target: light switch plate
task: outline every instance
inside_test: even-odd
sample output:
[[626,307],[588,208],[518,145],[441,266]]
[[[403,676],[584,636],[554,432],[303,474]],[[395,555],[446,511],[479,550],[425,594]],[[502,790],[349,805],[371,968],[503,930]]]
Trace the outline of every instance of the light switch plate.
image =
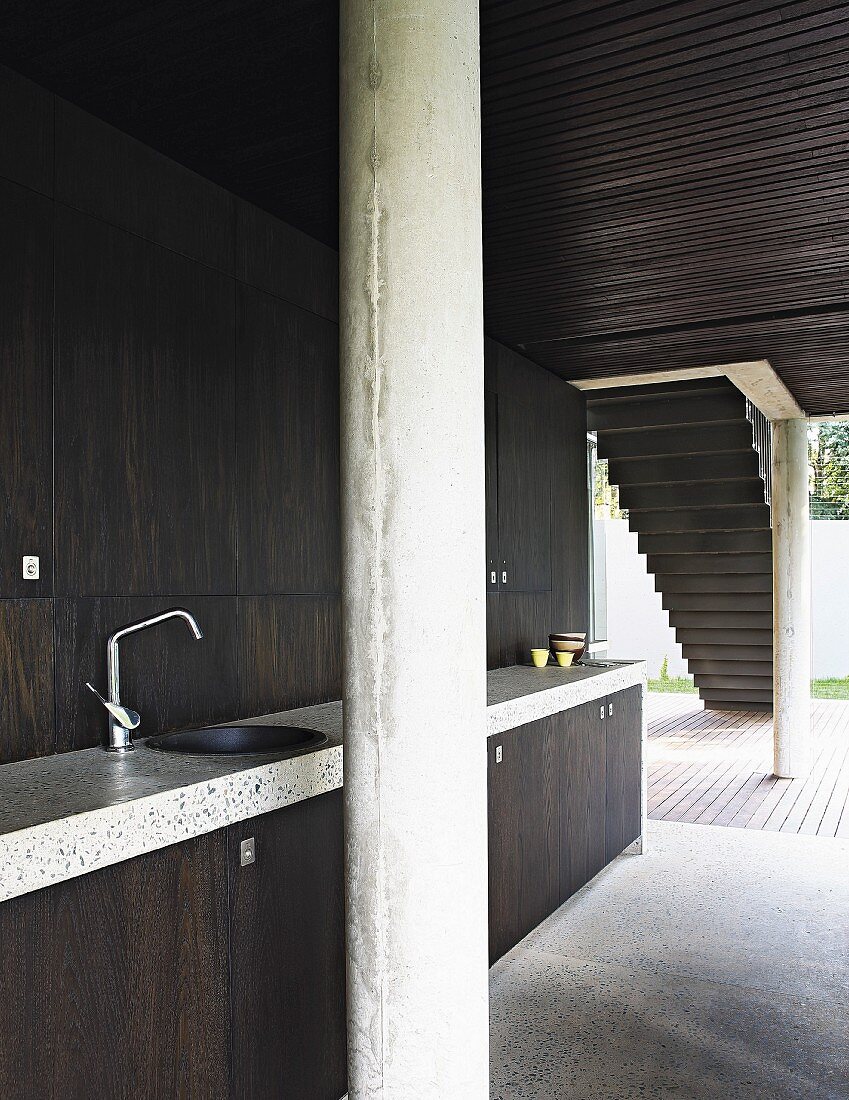
[[27,555],[23,557],[22,566],[22,575],[25,580],[38,580],[40,576],[39,556]]
[[240,863],[242,867],[246,867],[255,863],[256,859],[255,842],[253,837],[241,841],[240,848]]

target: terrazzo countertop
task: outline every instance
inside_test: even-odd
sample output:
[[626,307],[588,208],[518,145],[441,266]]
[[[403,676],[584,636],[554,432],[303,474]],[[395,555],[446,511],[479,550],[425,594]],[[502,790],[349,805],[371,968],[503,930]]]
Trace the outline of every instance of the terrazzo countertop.
[[492,736],[632,686],[646,685],[646,665],[644,661],[600,661],[594,664],[563,668],[552,666],[540,669],[529,666],[514,666],[490,671],[487,675],[487,735]]
[[[108,754],[96,748],[0,766],[0,902],[335,789],[342,786],[342,705],[339,701],[252,719],[254,723],[303,725],[328,734],[329,744],[314,752],[287,759],[237,759],[169,754],[148,749],[142,739],[135,752],[123,755]],[[496,734],[645,681],[645,662],[613,662],[610,667],[536,668],[519,666],[491,671],[487,676],[487,736]]]

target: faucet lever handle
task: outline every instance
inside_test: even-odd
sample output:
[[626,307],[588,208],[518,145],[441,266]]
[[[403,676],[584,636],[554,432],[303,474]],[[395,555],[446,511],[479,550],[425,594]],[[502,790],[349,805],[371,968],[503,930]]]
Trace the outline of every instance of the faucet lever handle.
[[86,682],[86,686],[99,700],[120,725],[129,730],[134,730],[140,725],[141,719],[139,714],[135,711],[119,704],[113,703],[105,699],[101,694],[90,682]]

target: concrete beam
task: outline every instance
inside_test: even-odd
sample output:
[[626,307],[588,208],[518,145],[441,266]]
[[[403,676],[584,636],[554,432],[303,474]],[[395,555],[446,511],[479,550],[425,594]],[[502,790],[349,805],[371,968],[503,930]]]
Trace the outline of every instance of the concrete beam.
[[342,0],[340,36],[340,321],[342,428],[345,790],[350,1100],[413,1100],[420,1097],[483,1100],[488,1097],[488,1028],[484,475],[484,424],[478,0]]
[[767,360],[752,361],[687,368],[651,371],[635,374],[623,374],[599,378],[570,380],[570,384],[581,390],[592,390],[654,384],[719,377],[727,377],[771,421],[804,417],[805,413]]

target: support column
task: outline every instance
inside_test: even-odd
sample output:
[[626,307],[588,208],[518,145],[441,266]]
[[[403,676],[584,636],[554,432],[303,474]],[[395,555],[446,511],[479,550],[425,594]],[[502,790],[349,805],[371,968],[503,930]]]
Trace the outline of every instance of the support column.
[[773,606],[774,746],[774,773],[780,777],[801,777],[809,772],[811,760],[811,588],[807,421],[803,419],[774,421],[772,435]]
[[341,0],[340,318],[342,431],[346,865],[348,958],[349,1086],[351,1100],[486,1099],[488,1092],[484,438],[478,0]]

